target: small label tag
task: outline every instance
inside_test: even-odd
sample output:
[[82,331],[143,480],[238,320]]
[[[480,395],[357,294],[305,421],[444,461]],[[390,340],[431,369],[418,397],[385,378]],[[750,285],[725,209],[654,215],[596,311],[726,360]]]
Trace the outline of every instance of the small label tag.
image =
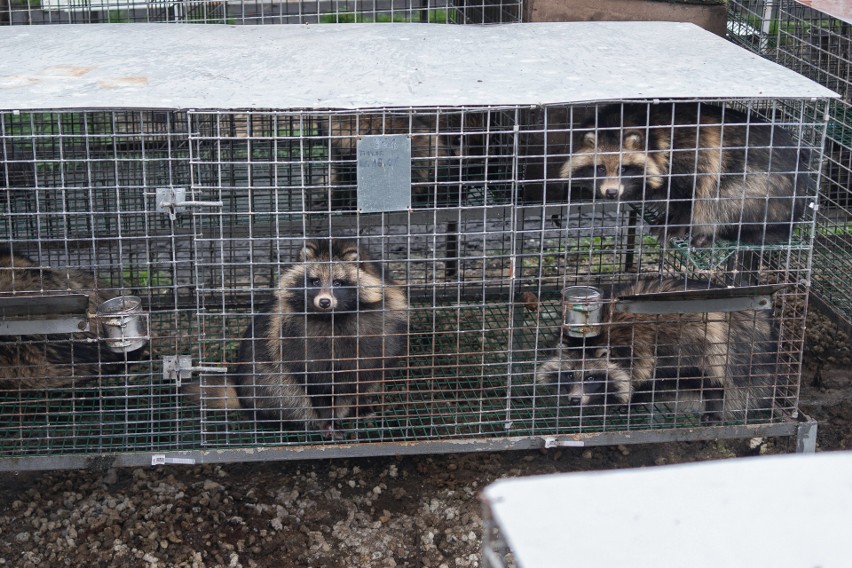
[[161,465],[173,464],[190,465],[195,465],[196,462],[194,458],[184,458],[168,457],[163,454],[152,454],[152,466]]
[[357,143],[357,203],[359,211],[367,213],[407,210],[411,207],[411,139],[406,135],[383,135],[379,136],[364,136]]

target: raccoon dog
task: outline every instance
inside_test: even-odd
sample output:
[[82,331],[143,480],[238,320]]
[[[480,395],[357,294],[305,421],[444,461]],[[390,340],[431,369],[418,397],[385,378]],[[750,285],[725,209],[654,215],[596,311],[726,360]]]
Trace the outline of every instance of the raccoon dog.
[[[96,378],[100,372],[118,372],[121,368],[103,363],[115,364],[126,361],[143,352],[144,347],[131,354],[115,353],[98,340],[98,334],[94,331],[69,334],[33,335],[27,336],[0,336],[0,390],[7,389],[35,390],[66,387],[83,380]],[[98,305],[112,297],[100,293],[98,283],[92,275],[78,270],[44,268],[26,256],[14,254],[6,247],[0,247],[0,296],[23,295],[53,295],[73,293],[88,295],[88,313],[95,313]]]
[[274,422],[290,428],[306,428],[333,431],[335,423],[366,407],[370,394],[378,390],[385,376],[407,352],[407,299],[402,287],[382,271],[382,266],[371,261],[355,242],[347,240],[307,241],[296,262],[282,273],[274,300],[250,323],[240,348],[238,365],[233,379],[240,405],[254,412],[256,419]]
[[[674,395],[678,389],[693,388],[700,393],[703,401],[703,422],[720,422],[725,415],[744,418],[753,412],[768,409],[772,404],[778,352],[778,340],[773,319],[768,310],[682,314],[628,314],[614,310],[611,302],[604,306],[602,334],[573,344],[567,339],[558,346],[556,355],[536,369],[537,383],[554,387],[574,405],[581,406],[611,404],[625,405],[639,400],[644,391],[662,392],[669,387]],[[640,281],[617,292],[621,296],[665,292],[684,291],[683,280]],[[689,282],[686,289],[707,289],[707,283]]]
[[591,184],[595,193],[603,198],[633,201],[645,200],[653,211],[655,201],[667,212],[660,217],[654,232],[666,238],[691,234],[691,244],[697,247],[706,246],[718,238],[758,243],[782,242],[789,239],[793,223],[802,217],[814,181],[805,173],[799,173],[805,166],[805,156],[792,136],[780,127],[759,121],[739,111],[695,103],[654,105],[629,104],[605,106],[580,128],[575,152],[561,167],[561,176],[581,185]]

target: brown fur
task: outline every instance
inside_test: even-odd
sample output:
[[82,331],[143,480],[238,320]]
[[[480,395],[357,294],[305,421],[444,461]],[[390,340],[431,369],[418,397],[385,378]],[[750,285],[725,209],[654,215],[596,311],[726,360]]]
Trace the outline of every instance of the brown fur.
[[213,385],[207,397],[212,405],[222,408],[234,408],[236,395],[240,406],[253,412],[256,419],[285,427],[332,431],[337,422],[367,408],[370,394],[378,391],[388,372],[397,366],[407,352],[407,300],[403,288],[387,274],[382,266],[371,261],[353,240],[321,240],[307,242],[297,262],[283,271],[273,301],[254,317],[241,344],[237,367],[227,383]]
[[[112,352],[98,337],[97,327],[87,332],[80,333],[21,336],[0,336],[0,390],[11,389],[34,390],[71,386],[82,381],[96,379],[100,374],[120,370],[104,364],[125,361],[125,355]],[[99,304],[112,297],[102,293],[96,280],[91,274],[73,269],[54,269],[42,267],[30,258],[19,254],[13,254],[6,248],[0,248],[0,296],[46,296],[76,293],[88,295],[88,313],[94,314]]]
[[[629,404],[638,391],[653,388],[655,382],[671,381],[679,385],[697,384],[702,393],[706,421],[719,421],[724,414],[742,417],[745,412],[766,409],[772,402],[778,352],[778,341],[772,316],[765,310],[679,314],[630,314],[613,310],[611,301],[604,310],[601,336],[588,339],[585,345],[568,341],[558,346],[556,355],[537,368],[537,383],[558,387],[576,405],[603,404],[608,400],[616,404]],[[642,280],[621,290],[617,295],[624,296],[685,290],[683,279]],[[686,289],[707,289],[707,283],[689,282]]]
[[792,224],[804,214],[806,198],[812,190],[813,182],[803,170],[806,166],[795,139],[780,127],[759,121],[738,111],[704,104],[680,103],[656,105],[613,105],[600,108],[596,117],[580,127],[574,153],[561,168],[561,176],[581,185],[592,184],[599,197],[645,202],[652,210],[660,207],[666,211],[659,221],[663,226],[654,230],[665,238],[690,234],[693,246],[705,246],[720,238],[760,243],[779,242],[790,239]]

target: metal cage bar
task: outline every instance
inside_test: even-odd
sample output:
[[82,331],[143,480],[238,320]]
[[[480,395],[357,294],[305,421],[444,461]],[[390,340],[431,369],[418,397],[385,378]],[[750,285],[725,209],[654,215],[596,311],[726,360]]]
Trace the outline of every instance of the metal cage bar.
[[[95,467],[104,458],[115,464],[221,461],[577,445],[798,434],[798,394],[814,209],[792,205],[817,199],[812,178],[825,122],[810,112],[812,101],[720,100],[618,102],[577,105],[458,107],[332,111],[212,111],[108,110],[1,112],[6,188],[0,227],[8,250],[0,251],[0,304],[6,321],[34,321],[42,327],[27,335],[11,330],[0,338],[0,354],[23,371],[0,377],[0,468]],[[599,136],[626,130],[644,138],[673,134],[691,165],[698,168],[700,152],[727,152],[756,169],[724,173],[732,181],[765,178],[790,184],[792,194],[775,196],[789,209],[784,238],[767,240],[766,207],[737,215],[733,233],[690,241],[705,226],[683,218],[686,237],[661,234],[661,215],[680,183],[674,170],[656,190],[615,196],[599,191],[604,169],[581,175],[578,158],[622,162],[628,152],[582,147],[590,128]],[[761,310],[738,304],[711,313],[699,303],[645,320],[623,318],[607,308],[605,340],[588,338],[574,373],[606,363],[637,377],[643,358],[629,356],[641,340],[658,358],[655,377],[619,399],[616,379],[597,381],[611,392],[595,402],[575,401],[576,378],[545,378],[546,365],[573,365],[563,289],[577,285],[599,287],[609,302],[658,287],[726,296],[763,285]],[[88,331],[54,334],[42,314],[12,310],[8,297],[62,298],[75,289],[89,298]],[[113,352],[97,306],[113,297],[139,297],[145,317],[144,349]],[[701,381],[701,363],[675,351],[669,327],[710,350],[755,361],[726,369],[724,382]],[[410,205],[401,208],[384,198],[384,182],[363,176],[377,164],[396,161],[410,168]],[[720,395],[726,400],[757,400],[756,407],[723,407],[718,421],[708,421],[708,403]],[[368,161],[358,149],[364,139],[401,137],[408,145],[371,146]],[[373,192],[387,209],[363,212],[360,198]],[[636,110],[658,121],[642,126],[623,121]],[[743,210],[742,197],[735,192],[712,197]],[[649,145],[635,150],[649,160],[660,158]],[[605,125],[601,114],[616,112],[618,125]],[[304,395],[282,393],[269,385],[291,387]],[[704,117],[698,138],[696,109]]]
[[512,23],[521,21],[522,5],[519,0],[375,0],[351,2],[338,0],[305,0],[294,2],[276,0],[262,1],[241,0],[222,2],[199,1],[177,2],[154,0],[49,0],[43,3],[32,0],[9,0],[0,7],[0,25],[25,25],[154,22],[228,24],[300,24],[406,22],[474,24]]
[[847,327],[852,326],[852,292],[847,277],[852,269],[852,137],[852,80],[850,76],[852,56],[852,14],[842,6],[816,2],[805,5],[793,0],[784,0],[773,2],[737,0],[729,4],[729,36],[731,40],[787,67],[837,92],[841,97],[829,103],[821,189],[814,244],[813,295],[819,306],[834,319]]

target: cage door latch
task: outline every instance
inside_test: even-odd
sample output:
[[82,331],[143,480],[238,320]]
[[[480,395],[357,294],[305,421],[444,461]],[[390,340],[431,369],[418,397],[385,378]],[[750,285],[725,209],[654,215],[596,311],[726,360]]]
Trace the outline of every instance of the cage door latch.
[[219,366],[193,366],[191,356],[179,355],[177,356],[164,356],[163,361],[164,379],[175,383],[177,387],[181,387],[182,381],[191,379],[192,373],[213,373],[222,374],[227,373],[227,367]]
[[183,187],[167,187],[156,189],[156,205],[158,211],[168,213],[171,220],[175,220],[178,213],[185,212],[187,208],[196,207],[224,207],[224,201],[190,201],[186,199],[187,190]]

